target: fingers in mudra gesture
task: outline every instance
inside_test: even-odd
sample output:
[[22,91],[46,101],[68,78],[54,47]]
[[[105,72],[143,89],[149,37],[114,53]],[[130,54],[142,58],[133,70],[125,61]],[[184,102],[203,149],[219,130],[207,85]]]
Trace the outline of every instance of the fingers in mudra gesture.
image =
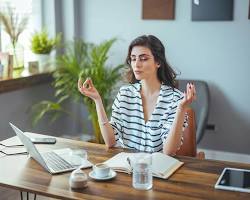
[[100,98],[99,92],[97,90],[94,86],[92,81],[90,77],[88,77],[83,84],[81,80],[79,77],[78,84],[78,89],[80,93],[94,100],[96,100]]
[[196,98],[196,91],[195,87],[193,83],[188,83],[186,86],[186,91],[184,91],[184,97],[180,103],[181,104],[183,108],[187,108],[195,99],[196,101],[197,96]]

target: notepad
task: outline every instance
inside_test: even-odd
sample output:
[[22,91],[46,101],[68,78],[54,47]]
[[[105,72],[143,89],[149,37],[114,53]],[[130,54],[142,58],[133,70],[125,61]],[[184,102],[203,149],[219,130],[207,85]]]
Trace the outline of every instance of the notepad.
[[[179,160],[165,154],[158,152],[154,152],[156,153],[152,153],[152,172],[154,177],[156,177],[166,179],[170,177],[177,169],[181,167],[184,163],[180,161]],[[128,157],[131,161],[135,155],[135,153],[129,153],[121,152],[104,162],[106,164],[114,170],[118,172],[124,172],[129,174],[132,172],[132,168],[127,159]]]

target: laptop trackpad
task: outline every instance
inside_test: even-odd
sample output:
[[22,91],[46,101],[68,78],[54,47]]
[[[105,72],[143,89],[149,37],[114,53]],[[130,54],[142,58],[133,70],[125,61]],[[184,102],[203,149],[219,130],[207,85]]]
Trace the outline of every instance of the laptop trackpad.
[[81,169],[82,168],[84,168],[91,167],[93,164],[87,160],[87,152],[85,150],[81,149],[77,149],[63,148],[64,149],[53,150],[53,152],[60,156],[62,158],[73,166],[78,166],[82,165]]

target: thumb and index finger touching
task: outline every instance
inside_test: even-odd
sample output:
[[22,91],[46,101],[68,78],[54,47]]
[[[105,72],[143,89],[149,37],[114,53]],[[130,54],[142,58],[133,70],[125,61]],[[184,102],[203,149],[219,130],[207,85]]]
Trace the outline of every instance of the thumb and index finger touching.
[[196,92],[195,87],[193,83],[189,83],[186,85],[186,89],[183,93],[183,98],[182,102],[183,101],[185,105],[191,104],[195,99],[196,101],[197,96],[196,98]]
[[192,83],[188,83],[186,86],[186,91],[184,93],[184,97],[185,95],[186,99],[189,99],[193,101],[194,100],[196,100],[196,96],[197,98],[196,93],[195,85]]
[[93,83],[90,77],[88,77],[84,82],[83,84],[81,78],[78,79],[78,87],[81,88],[89,88],[93,87]]

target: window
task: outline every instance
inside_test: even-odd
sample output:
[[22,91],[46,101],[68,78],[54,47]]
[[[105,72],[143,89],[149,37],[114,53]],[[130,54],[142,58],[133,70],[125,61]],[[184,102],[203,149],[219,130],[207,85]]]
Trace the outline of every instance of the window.
[[[30,41],[31,35],[34,31],[33,15],[32,10],[32,0],[0,0],[0,9],[2,10],[6,10],[8,4],[13,10],[14,8],[15,12],[21,15],[28,15],[29,17],[28,25],[26,29],[20,35],[18,41],[18,43],[22,44],[24,48],[24,60],[27,61],[32,55],[30,51]],[[4,28],[0,27],[0,31],[1,37],[0,36],[1,41],[0,42],[1,48],[0,48],[2,51],[6,51],[7,46],[10,44],[10,39],[8,35],[3,29]]]

